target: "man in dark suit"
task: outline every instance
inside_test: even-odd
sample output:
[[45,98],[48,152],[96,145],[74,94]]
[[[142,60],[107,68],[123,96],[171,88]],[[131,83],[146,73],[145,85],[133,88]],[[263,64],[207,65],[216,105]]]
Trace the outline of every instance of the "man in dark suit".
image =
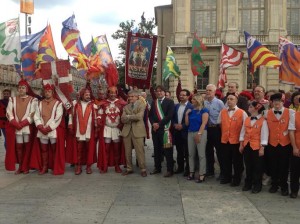
[[164,87],[159,85],[155,89],[156,99],[152,101],[151,108],[149,114],[149,119],[152,126],[152,137],[154,148],[154,155],[155,169],[150,173],[151,175],[161,173],[161,164],[162,152],[166,156],[167,164],[167,172],[163,177],[171,177],[173,174],[173,151],[172,138],[170,130],[171,126],[171,121],[174,111],[174,103],[172,100],[165,98],[165,91]]
[[[177,152],[177,165],[178,165],[177,169],[174,174],[178,174],[184,172],[184,176],[187,176],[189,173],[189,168],[188,147],[187,139],[188,131],[187,127],[185,124],[184,120],[186,111],[189,109],[193,110],[193,108],[192,104],[188,101],[190,95],[190,91],[186,89],[182,89],[184,90],[181,90],[179,95],[180,103],[176,104],[175,109],[175,110],[172,121],[173,130],[174,138],[175,143]],[[184,167],[184,158],[186,162],[185,170]]]

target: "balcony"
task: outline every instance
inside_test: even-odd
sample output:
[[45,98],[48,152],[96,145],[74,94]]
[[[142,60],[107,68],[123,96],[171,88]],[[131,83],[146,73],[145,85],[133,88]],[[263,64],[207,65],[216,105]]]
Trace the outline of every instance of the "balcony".
[[287,36],[287,39],[294,43],[296,45],[300,45],[300,35],[289,35],[291,36]]
[[[267,35],[250,35],[253,37],[261,43],[265,43],[269,41],[269,36]],[[244,35],[240,35],[240,43],[245,43],[245,37]]]
[[[220,45],[221,43],[220,37],[218,36],[214,36],[210,37],[198,37],[201,39],[202,43],[204,43],[206,45]],[[193,37],[188,37],[187,41],[188,43],[188,45],[192,45],[193,39]]]

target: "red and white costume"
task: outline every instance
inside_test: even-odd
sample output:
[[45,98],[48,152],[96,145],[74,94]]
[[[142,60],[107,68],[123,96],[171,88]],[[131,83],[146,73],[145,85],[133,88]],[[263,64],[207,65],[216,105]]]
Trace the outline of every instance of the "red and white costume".
[[98,160],[98,167],[101,173],[106,173],[109,166],[115,166],[115,171],[119,173],[121,172],[119,165],[124,163],[125,159],[124,149],[120,143],[122,142],[120,139],[121,129],[123,125],[122,124],[120,119],[122,114],[123,108],[126,104],[126,102],[117,98],[113,100],[108,99],[100,101],[99,105],[98,116],[98,125],[100,126],[99,137]]
[[[38,128],[37,137],[40,140],[40,144],[37,143],[33,149],[32,155],[31,166],[35,168],[40,170],[40,174],[48,173],[48,168],[52,169],[54,175],[59,175],[64,174],[65,168],[65,143],[64,145],[65,137],[64,139],[65,131],[64,133],[65,126],[63,118],[63,108],[62,103],[54,98],[49,101],[45,99],[40,102],[34,116],[35,123]],[[37,146],[41,150],[35,150]],[[43,131],[48,129],[47,134]]]
[[[7,170],[11,171],[15,171],[15,164],[19,162],[19,168],[16,172],[16,174],[29,172],[29,163],[31,152],[31,146],[33,130],[33,126],[31,125],[33,121],[33,117],[38,103],[37,99],[26,94],[22,96],[10,97],[7,108],[7,116],[9,123],[7,126],[6,133],[8,137],[7,140],[7,151],[5,159],[5,166]],[[24,86],[26,87],[26,91],[28,92],[30,88],[27,82],[22,79],[19,83],[19,87]]]
[[[96,134],[95,136],[96,130],[96,110],[97,106],[91,101],[86,102],[86,101],[81,100],[74,103],[73,110],[73,115],[70,115],[69,122],[69,127],[72,127],[73,132],[75,136],[72,146],[73,150],[72,151],[73,159],[72,163],[76,164],[75,173],[77,176],[82,172],[81,165],[87,164],[86,173],[88,174],[92,174],[91,165],[97,161],[96,152],[96,140],[95,142]],[[80,92],[85,91],[87,90],[85,89]]]

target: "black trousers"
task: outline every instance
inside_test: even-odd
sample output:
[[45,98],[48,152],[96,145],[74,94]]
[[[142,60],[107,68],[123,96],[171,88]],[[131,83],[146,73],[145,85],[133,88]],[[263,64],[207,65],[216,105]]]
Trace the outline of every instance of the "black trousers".
[[152,133],[152,139],[154,147],[154,161],[155,169],[159,170],[160,171],[162,167],[161,165],[162,159],[163,152],[166,158],[167,164],[167,171],[173,173],[174,162],[173,161],[173,147],[169,148],[163,148],[163,140],[164,132],[159,130],[155,132],[153,130]]
[[[241,144],[232,144],[228,143],[224,144],[222,143],[221,155],[224,167],[223,168],[223,178],[226,180],[232,180],[232,177],[235,182],[240,182],[244,168],[243,163],[243,156],[239,151],[239,145]],[[234,173],[232,176],[232,168],[233,166]]]
[[214,174],[214,165],[215,161],[214,156],[214,147],[216,150],[217,158],[219,162],[220,166],[220,176],[222,176],[223,170],[223,162],[220,155],[221,141],[221,131],[220,126],[215,126],[217,127],[208,127],[207,130],[207,136],[206,155],[206,173],[209,174]]
[[264,150],[263,163],[263,171],[267,176],[271,176],[270,165],[268,159],[269,155],[269,151],[270,151],[268,146],[266,146]]
[[288,188],[288,183],[287,183],[289,168],[289,161],[291,153],[292,148],[290,144],[286,146],[277,145],[276,147],[275,147],[271,145],[268,145],[269,149],[268,160],[268,162],[270,166],[270,171],[272,182],[271,181],[272,186],[276,187],[280,186],[282,190],[287,190]]
[[291,192],[296,193],[298,193],[299,189],[299,185],[300,171],[300,159],[299,157],[291,156],[290,173],[290,188]]
[[262,184],[263,164],[263,160],[264,160],[263,156],[259,157],[259,152],[258,150],[254,150],[251,148],[249,142],[244,149],[244,153],[243,154],[246,171],[245,185],[246,185],[250,187],[261,188]]
[[[174,135],[175,142],[177,154],[177,158],[178,170],[181,171],[185,170],[189,171],[189,160],[188,147],[187,138],[182,137],[182,136],[181,132],[175,132]],[[184,159],[186,161],[186,165],[184,168]]]

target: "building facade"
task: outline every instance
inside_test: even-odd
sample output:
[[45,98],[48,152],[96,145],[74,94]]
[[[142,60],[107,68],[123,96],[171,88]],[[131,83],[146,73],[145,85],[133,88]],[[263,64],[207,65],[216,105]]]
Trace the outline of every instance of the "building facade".
[[[234,81],[239,83],[240,90],[245,89],[251,90],[256,85],[261,85],[265,86],[267,90],[272,89],[282,89],[286,91],[294,88],[293,86],[279,84],[279,72],[277,69],[262,67],[256,71],[254,75],[250,75],[247,68],[248,60],[244,35],[244,31],[248,32],[270,50],[274,52],[278,57],[279,53],[278,50],[279,36],[285,36],[296,45],[300,45],[300,0],[193,0],[172,0],[170,5],[159,6],[155,8],[155,17],[159,35],[158,46],[158,57],[157,84],[162,84],[162,65],[165,59],[167,46],[171,47],[181,71],[181,75],[182,87],[192,90],[196,85],[198,90],[204,90],[208,83],[217,84],[219,75],[220,54],[222,42],[245,53],[242,61],[239,66],[228,68],[226,71],[228,81]],[[201,38],[203,43],[207,46],[207,50],[201,53],[201,56],[207,66],[206,70],[202,76],[194,77],[191,70],[191,48],[194,32]],[[170,78],[167,85],[172,92],[174,93],[178,82],[174,78]]]

